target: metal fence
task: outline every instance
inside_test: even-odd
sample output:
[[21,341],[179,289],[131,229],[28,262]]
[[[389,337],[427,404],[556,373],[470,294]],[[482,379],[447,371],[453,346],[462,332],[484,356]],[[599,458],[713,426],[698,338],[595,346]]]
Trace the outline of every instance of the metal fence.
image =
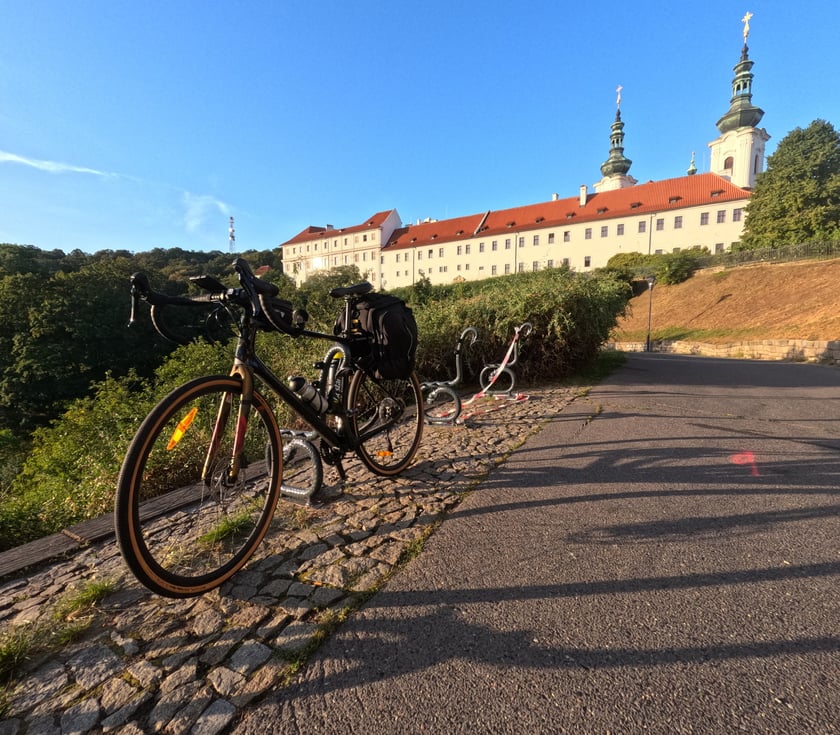
[[832,241],[805,243],[774,248],[734,251],[705,256],[698,258],[699,267],[703,268],[719,266],[727,266],[766,262],[787,262],[808,259],[815,259],[836,258],[840,257],[840,240]]

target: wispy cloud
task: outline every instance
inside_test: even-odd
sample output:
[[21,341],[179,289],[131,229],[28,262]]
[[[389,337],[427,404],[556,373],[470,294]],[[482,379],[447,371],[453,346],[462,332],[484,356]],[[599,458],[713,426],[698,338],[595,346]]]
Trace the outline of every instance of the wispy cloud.
[[184,223],[187,232],[194,233],[200,230],[205,222],[219,213],[225,216],[229,216],[231,209],[226,203],[209,195],[198,195],[183,191],[182,199],[185,210]]
[[39,170],[54,174],[77,173],[93,175],[103,177],[110,177],[115,176],[115,174],[91,168],[72,165],[60,162],[29,158],[8,152],[0,150],[0,163],[10,163],[22,165]]

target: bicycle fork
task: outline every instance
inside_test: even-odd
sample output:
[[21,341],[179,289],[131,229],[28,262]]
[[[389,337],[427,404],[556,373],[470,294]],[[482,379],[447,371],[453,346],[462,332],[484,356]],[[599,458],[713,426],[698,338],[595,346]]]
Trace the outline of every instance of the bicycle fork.
[[[237,412],[233,447],[224,480],[227,486],[231,486],[236,483],[241,469],[244,444],[246,435],[253,394],[253,381],[250,371],[242,365],[234,365],[231,372],[231,376],[238,377],[242,380],[242,395]],[[212,475],[217,453],[221,444],[230,418],[233,395],[228,393],[220,402],[210,444],[202,472],[202,480],[207,485],[212,484]]]

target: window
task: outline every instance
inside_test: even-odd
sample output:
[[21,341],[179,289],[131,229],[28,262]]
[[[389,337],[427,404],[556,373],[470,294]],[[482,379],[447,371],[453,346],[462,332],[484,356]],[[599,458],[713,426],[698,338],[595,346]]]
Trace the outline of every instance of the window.
[[523,273],[524,271],[524,263],[520,262],[518,265],[518,272]]
[[505,274],[509,274],[510,272],[510,264],[508,263],[506,263],[504,268],[504,272]]
[[460,263],[458,264],[457,265],[457,269],[459,272],[462,268],[462,267]]
[[534,235],[533,238],[533,244],[534,246],[538,246],[539,244],[539,235]]
[[492,265],[491,268],[491,275],[495,276],[496,274],[497,276],[497,265]]
[[431,259],[433,258],[433,253],[434,253],[433,249],[429,249],[428,252],[428,258]]
[[625,226],[622,222],[621,224],[617,224],[616,229],[616,235],[619,236],[623,236],[624,234],[624,228]]
[[494,253],[498,250],[498,241],[495,240],[491,242],[491,249]]
[[592,237],[592,229],[590,228],[586,228],[585,231],[585,239],[589,241]]
[[710,224],[709,223],[709,212],[705,212],[700,214],[700,224],[701,226]]
[[714,247],[714,252],[717,253],[715,254],[724,252],[724,244],[722,243],[716,243]]
[[563,266],[568,267],[570,266],[570,262],[569,258],[564,258],[562,262],[563,262]]
[[552,245],[555,241],[555,232],[554,234],[553,232],[548,234],[548,243]]
[[505,241],[505,249],[508,250],[511,248],[511,240],[510,238],[506,238]]
[[724,210],[718,210],[717,213],[716,217],[716,221],[718,224],[725,223],[726,219],[726,211]]
[[445,265],[439,268],[440,272],[447,272],[447,268],[449,268]]
[[423,251],[419,250],[417,252],[417,258],[418,260],[422,259],[422,252]]
[[469,243],[465,245],[465,254],[470,254],[471,250],[471,243],[470,245]]
[[734,157],[730,156],[725,159],[724,164],[724,170],[729,172],[731,174],[734,167]]
[[742,218],[742,208],[734,208],[732,214],[732,222],[740,222]]
[[456,252],[457,255],[461,255],[462,253],[462,247],[461,245],[457,245]]
[[608,236],[608,226],[601,226],[600,231],[600,237],[604,238]]
[[570,231],[564,231],[563,236],[563,241],[565,242],[569,242],[570,240]]
[[647,224],[645,220],[642,220],[638,222],[638,233],[645,233],[646,231],[646,224]]
[[532,262],[532,271],[536,271],[535,272],[539,270],[539,262],[535,260],[533,261]]
[[553,259],[548,259],[547,262],[547,268],[551,269],[552,268],[554,267],[553,263]]
[[479,243],[479,253],[481,253],[485,252],[485,243],[481,242],[483,243]]
[[681,229],[683,224],[683,217],[678,215],[679,216],[675,216],[674,221],[674,229]]
[[658,218],[657,217],[655,226],[657,231],[661,231],[664,230],[664,218]]
[[444,257],[444,249],[445,248],[441,247],[438,252],[439,257]]
[[521,248],[525,246],[525,238],[526,237],[522,236],[518,238],[518,246]]
[[363,242],[367,242],[367,238],[368,238],[367,234],[364,234],[363,237]]
[[588,267],[587,268],[591,266],[591,256],[585,256],[584,259],[584,267]]

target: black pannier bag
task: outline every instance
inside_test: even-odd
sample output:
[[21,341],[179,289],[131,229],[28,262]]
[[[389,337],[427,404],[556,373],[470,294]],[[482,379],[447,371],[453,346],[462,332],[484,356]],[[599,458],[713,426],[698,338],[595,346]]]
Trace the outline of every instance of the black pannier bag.
[[[407,379],[414,369],[418,338],[418,329],[412,310],[399,298],[387,294],[371,293],[362,297],[356,304],[361,330],[371,339],[372,345],[370,360],[370,368],[374,377],[381,379]],[[339,315],[335,329],[337,335],[344,327],[344,310]]]

